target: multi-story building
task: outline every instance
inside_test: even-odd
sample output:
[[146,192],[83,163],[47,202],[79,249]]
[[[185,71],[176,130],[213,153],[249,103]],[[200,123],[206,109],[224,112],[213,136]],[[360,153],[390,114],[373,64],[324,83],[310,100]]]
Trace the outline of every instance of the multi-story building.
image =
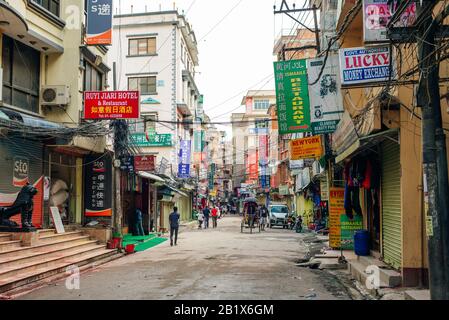
[[268,163],[264,160],[268,160],[268,136],[269,118],[267,115],[267,111],[271,105],[275,103],[276,98],[274,90],[250,90],[243,98],[241,104],[245,106],[245,113],[235,113],[230,116],[233,123],[234,175],[234,188],[240,187],[242,183],[253,186],[256,192],[260,185],[265,187],[269,184]]
[[[192,140],[192,126],[184,123],[192,122],[197,110],[200,94],[195,79],[195,68],[199,65],[197,44],[194,32],[184,16],[175,11],[161,11],[115,15],[113,21],[113,38],[116,44],[110,52],[109,59],[117,64],[117,90],[139,90],[141,97],[141,121],[135,125],[130,124],[136,146],[140,147],[144,154],[155,154],[157,164],[164,158],[169,162],[171,171],[167,172],[176,176],[178,169],[179,140]],[[149,132],[155,134],[148,140],[144,135]]]
[[[80,224],[85,221],[84,208],[83,179],[84,171],[83,160],[87,154],[104,154],[106,145],[105,136],[99,133],[99,138],[88,138],[75,135],[54,134],[50,137],[42,131],[58,130],[65,127],[75,128],[82,124],[83,104],[83,92],[91,90],[101,91],[108,88],[108,73],[110,69],[106,61],[107,46],[86,46],[84,28],[86,24],[84,1],[25,1],[13,0],[0,2],[1,23],[0,27],[2,84],[0,113],[4,121],[19,121],[26,133],[18,135],[11,131],[5,130],[0,140],[0,152],[5,158],[0,163],[0,193],[7,198],[6,194],[17,194],[19,184],[13,181],[13,161],[22,161],[29,170],[25,174],[29,182],[36,185],[43,191],[43,181],[50,182],[50,188],[62,186],[63,201],[51,196],[42,198],[42,191],[35,207],[34,221],[37,226],[50,226],[49,204],[60,206],[63,223]],[[9,201],[0,201],[4,205]],[[110,199],[111,195],[104,195]]]
[[[158,228],[164,230],[168,228],[168,216],[175,203],[183,214],[182,221],[191,219],[192,198],[191,196],[192,188],[179,192],[189,178],[184,176],[182,182],[178,180],[180,168],[180,146],[190,147],[190,160],[192,165],[193,135],[193,121],[198,112],[200,95],[195,78],[195,69],[199,64],[197,44],[195,34],[184,15],[179,14],[177,10],[166,11],[120,14],[115,15],[113,19],[113,39],[115,44],[109,54],[109,60],[116,64],[117,90],[138,90],[140,94],[140,121],[129,121],[131,143],[141,154],[155,157],[156,173],[161,175],[169,186],[159,186],[158,192],[160,200],[152,208],[152,219]],[[147,177],[152,177],[147,174],[142,174]]]

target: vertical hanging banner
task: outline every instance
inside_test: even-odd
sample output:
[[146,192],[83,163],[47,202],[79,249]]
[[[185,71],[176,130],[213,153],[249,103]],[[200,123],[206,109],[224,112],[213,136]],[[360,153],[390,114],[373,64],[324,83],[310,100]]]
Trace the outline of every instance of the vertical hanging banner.
[[212,191],[214,189],[214,185],[215,167],[215,163],[211,163],[210,168],[209,166],[208,181],[208,187],[209,191]]
[[191,141],[189,140],[181,140],[180,147],[180,161],[178,167],[178,177],[186,179],[190,177],[190,169],[191,147]]
[[329,195],[329,246],[334,249],[337,249],[341,247],[341,216],[345,214],[344,203],[344,188],[330,188]]
[[98,156],[86,156],[84,160],[85,178],[84,190],[85,190],[84,196],[85,202],[85,217],[108,217],[112,216],[112,161],[110,157],[106,156],[99,159]]
[[112,45],[112,0],[87,0],[87,28],[86,45]]
[[297,60],[274,62],[277,105],[279,129],[279,134],[284,134],[300,132],[311,132],[310,106],[308,88],[307,68],[305,59]]
[[[388,0],[363,0],[363,10],[364,40],[366,43],[379,42],[385,42],[389,40],[387,37],[387,30],[386,26],[390,22],[392,15],[388,4]],[[394,24],[394,27],[403,27],[412,26],[416,20],[416,3],[412,2],[406,8],[402,14]],[[397,7],[397,1],[394,2],[394,7]]]
[[[313,85],[309,85],[310,108],[311,118],[311,123],[313,135],[332,133],[336,130],[337,125],[344,111],[343,106],[343,101],[340,88],[339,64],[337,55],[330,55],[319,80]],[[309,83],[315,82],[320,74],[324,61],[321,59],[307,59],[307,68]]]

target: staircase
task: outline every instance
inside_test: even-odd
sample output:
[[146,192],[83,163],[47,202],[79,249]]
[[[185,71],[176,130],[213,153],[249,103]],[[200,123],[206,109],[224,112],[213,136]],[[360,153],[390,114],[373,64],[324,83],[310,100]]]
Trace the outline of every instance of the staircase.
[[[357,279],[364,287],[367,279],[371,275],[367,271],[368,266],[377,266],[379,271],[380,288],[378,289],[399,287],[402,283],[402,279],[401,274],[397,271],[393,269],[378,259],[372,256],[357,256],[357,259],[352,260],[348,260],[349,270],[353,278]],[[370,289],[369,292],[373,294],[377,293],[376,289]]]
[[30,247],[21,247],[21,240],[12,240],[12,234],[0,233],[0,294],[5,292],[25,286],[40,280],[60,274],[65,274],[67,266],[75,265],[80,268],[107,262],[122,255],[115,250],[106,249],[105,244],[99,244],[97,240],[92,239],[81,231],[71,231],[61,234],[56,234],[54,229],[38,230],[38,240],[36,244]]

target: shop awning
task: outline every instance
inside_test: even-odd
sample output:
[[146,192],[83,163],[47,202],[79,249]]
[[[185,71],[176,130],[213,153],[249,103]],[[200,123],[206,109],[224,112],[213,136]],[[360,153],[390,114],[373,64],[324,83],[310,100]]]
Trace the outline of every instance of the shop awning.
[[147,172],[140,171],[136,173],[138,174],[137,175],[144,178],[154,180],[160,182],[165,182],[165,180],[158,176],[154,174]]
[[3,115],[6,115],[6,119],[2,116],[1,118],[5,120],[17,121],[22,123],[27,126],[39,128],[49,128],[47,129],[63,128],[63,126],[57,123],[52,122],[36,117],[12,110],[4,108],[3,107],[0,111]]
[[173,187],[167,185],[168,188],[177,193],[185,197],[189,197],[187,194],[181,191],[180,190]]
[[400,129],[394,128],[396,129],[391,129],[383,131],[357,139],[354,143],[343,152],[336,157],[335,162],[338,163],[342,161],[347,158],[354,157],[362,152],[372,148],[377,145],[388,139],[394,141],[398,143],[397,138]]

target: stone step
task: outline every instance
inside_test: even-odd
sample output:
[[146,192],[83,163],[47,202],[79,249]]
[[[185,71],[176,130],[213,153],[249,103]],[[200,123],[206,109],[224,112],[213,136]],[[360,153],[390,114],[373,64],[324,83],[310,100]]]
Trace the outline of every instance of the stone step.
[[56,230],[54,229],[39,229],[38,231],[38,235],[41,236],[56,234]]
[[399,287],[402,283],[402,278],[400,273],[387,265],[383,262],[373,257],[369,256],[357,256],[357,260],[366,267],[373,265],[379,267],[381,281],[387,283],[389,287]]
[[32,263],[37,263],[48,257],[51,257],[51,255],[58,255],[63,253],[65,254],[70,252],[74,250],[85,249],[95,246],[99,243],[95,240],[86,240],[82,242],[69,242],[68,245],[60,247],[56,246],[51,247],[43,246],[33,252],[26,251],[16,255],[4,256],[0,255],[0,271],[4,268],[18,267]]
[[12,235],[8,233],[0,233],[0,242],[11,241],[12,239]]
[[21,241],[19,240],[8,240],[10,241],[6,241],[0,242],[0,254],[3,252],[16,249],[21,247]]
[[68,239],[83,235],[84,235],[82,231],[74,231],[70,232],[67,232],[59,234],[51,234],[39,236],[39,243],[49,243],[62,239]]
[[42,266],[28,272],[24,272],[19,275],[7,277],[0,279],[0,293],[4,293],[43,279],[60,274],[65,273],[68,266],[75,265],[81,268],[89,264],[94,264],[99,261],[110,261],[108,258],[123,256],[121,255],[117,255],[117,249],[105,249],[81,255],[74,256],[61,261],[51,267]]
[[19,276],[24,273],[32,272],[37,269],[44,268],[48,268],[50,269],[64,261],[67,260],[73,259],[77,257],[82,257],[87,254],[91,254],[93,252],[102,251],[106,248],[104,245],[95,245],[95,246],[73,250],[69,252],[60,252],[44,256],[37,262],[31,262],[16,266],[5,268],[0,268],[0,284],[3,279],[12,277]]
[[[31,292],[35,290],[49,285],[58,281],[61,281],[67,278],[67,274],[63,271],[60,273],[54,273],[54,271],[50,271],[48,276],[44,278],[41,277],[40,279],[33,282],[28,283],[24,285],[14,287],[13,289],[2,293],[2,295],[11,299],[15,299]],[[78,263],[79,267],[80,274],[81,274],[92,269],[94,269],[101,265],[120,258],[126,254],[116,251],[111,254],[105,254],[99,257],[90,260],[85,264]],[[18,282],[13,285],[18,285],[21,281]]]
[[50,243],[45,243],[36,245],[32,247],[15,247],[4,251],[0,251],[0,259],[5,259],[21,255],[29,254],[39,252],[43,250],[51,250],[55,249],[60,248],[60,249],[72,246],[72,245],[84,243],[90,240],[90,238],[87,234],[82,236],[80,236],[73,238],[65,239],[61,239],[57,241]]
[[348,263],[349,272],[354,279],[361,283],[362,287],[370,293],[370,294],[377,295],[377,291],[378,289],[387,288],[390,286],[381,280],[380,279],[379,288],[367,288],[366,284],[367,280],[370,275],[366,273],[366,266],[356,260],[349,260]]

